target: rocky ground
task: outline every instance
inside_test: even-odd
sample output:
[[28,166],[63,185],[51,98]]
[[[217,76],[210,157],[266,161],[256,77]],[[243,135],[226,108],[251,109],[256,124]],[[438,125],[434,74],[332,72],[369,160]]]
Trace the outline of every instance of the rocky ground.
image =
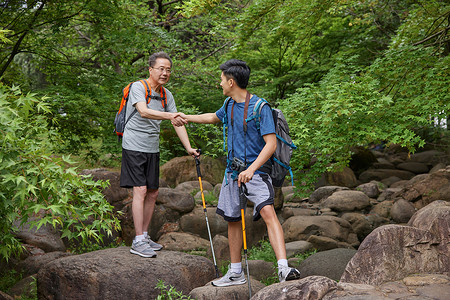
[[[318,252],[299,264],[293,257],[288,262],[300,270],[303,279],[266,286],[259,281],[274,274],[273,264],[261,261],[249,261],[253,299],[450,299],[450,267],[449,258],[450,236],[450,168],[448,153],[433,150],[421,152],[410,156],[404,151],[392,149],[388,151],[372,151],[354,159],[350,167],[338,173],[324,175],[308,198],[296,198],[292,187],[286,186],[279,191],[276,204],[279,218],[282,223],[289,257],[316,248]],[[201,201],[194,163],[190,157],[180,157],[162,165],[161,189],[150,231],[152,237],[165,246],[156,259],[145,259],[129,254],[129,248],[125,247],[96,251],[81,255],[73,255],[67,252],[67,242],[61,239],[58,232],[51,228],[43,227],[36,232],[25,225],[17,234],[28,248],[25,257],[0,263],[3,269],[13,268],[24,273],[26,277],[7,293],[0,292],[0,299],[10,299],[27,291],[32,277],[37,278],[38,299],[154,299],[159,291],[154,287],[159,279],[196,299],[249,299],[248,285],[216,289],[208,283],[215,278],[215,274]],[[121,220],[122,231],[115,234],[108,243],[117,237],[129,245],[134,234],[131,213],[131,194],[118,186],[119,174],[101,169],[83,171],[99,179],[108,179],[112,185],[103,192],[109,202],[124,213]],[[215,214],[215,207],[209,206],[207,211],[216,258],[220,265],[229,259],[227,241],[227,224]],[[206,193],[218,193],[223,173],[223,165],[217,160],[202,158],[203,187]],[[249,247],[267,236],[264,221],[251,222],[251,207],[245,212]],[[208,251],[209,258],[187,254],[182,251],[199,250]]]

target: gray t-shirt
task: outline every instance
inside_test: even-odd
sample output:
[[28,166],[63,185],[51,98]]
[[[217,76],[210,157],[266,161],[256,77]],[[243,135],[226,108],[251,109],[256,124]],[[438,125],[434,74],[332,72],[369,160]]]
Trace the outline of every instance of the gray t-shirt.
[[[126,124],[123,136],[122,144],[122,148],[129,150],[147,153],[159,153],[159,142],[160,126],[161,120],[142,118],[137,111]],[[134,105],[138,102],[145,102],[145,86],[140,82],[134,82],[129,92],[129,97],[126,109],[127,110],[126,119],[136,109]],[[176,112],[176,106],[173,96],[169,90],[165,89],[167,96],[167,110],[164,109],[160,100],[151,99],[147,106],[150,109],[161,111]],[[159,88],[157,92],[152,90],[152,95],[161,96]]]

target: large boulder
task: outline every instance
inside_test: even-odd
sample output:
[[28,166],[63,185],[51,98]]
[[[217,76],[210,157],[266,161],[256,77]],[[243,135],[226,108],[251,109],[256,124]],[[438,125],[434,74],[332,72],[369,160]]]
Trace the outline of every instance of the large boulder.
[[[194,181],[198,179],[195,162],[191,156],[175,157],[161,166],[161,177],[169,186],[174,187],[183,182],[188,181]],[[222,182],[225,170],[225,165],[218,159],[214,159],[203,155],[200,159],[200,168],[203,180],[207,181],[213,185],[215,185]]]
[[106,300],[125,299],[154,299],[160,294],[156,286],[161,279],[166,285],[171,285],[184,294],[188,294],[193,289],[203,285],[215,278],[215,271],[213,263],[206,258],[173,251],[159,251],[157,257],[149,259],[130,254],[127,247],[112,248],[59,259],[48,264],[39,271],[37,278],[38,299],[102,299]]
[[408,225],[430,232],[432,235],[437,237],[440,241],[439,245],[437,245],[440,253],[444,254],[439,257],[442,266],[447,266],[447,272],[450,272],[450,263],[448,253],[450,253],[450,203],[445,201],[435,201],[415,213],[408,223]]
[[437,247],[440,243],[439,238],[430,232],[425,230],[408,226],[394,225],[386,225],[378,228],[371,233],[361,244],[358,251],[348,264],[340,281],[345,282],[363,284],[379,285],[385,282],[399,280],[409,275],[417,273],[449,273],[448,264],[442,264],[440,257],[448,255],[448,248],[446,253]]

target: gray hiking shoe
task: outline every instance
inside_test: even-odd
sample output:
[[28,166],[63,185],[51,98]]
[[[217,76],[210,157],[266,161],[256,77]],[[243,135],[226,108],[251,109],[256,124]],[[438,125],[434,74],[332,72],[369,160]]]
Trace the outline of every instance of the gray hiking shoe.
[[153,241],[148,237],[143,240],[143,241],[148,243],[151,248],[155,251],[158,251],[162,249],[163,247],[162,245],[157,243]]
[[137,241],[139,242],[133,241],[132,246],[130,250],[130,253],[139,255],[139,256],[148,258],[151,257],[156,257],[156,253],[155,252],[146,241],[142,240],[144,241]]
[[246,279],[242,270],[240,274],[239,274],[232,272],[230,268],[224,276],[217,280],[211,282],[213,286],[222,287],[228,286],[245,284],[246,283]]
[[299,279],[300,277],[300,273],[297,269],[289,267],[281,266],[280,265],[278,272],[279,281],[281,282]]

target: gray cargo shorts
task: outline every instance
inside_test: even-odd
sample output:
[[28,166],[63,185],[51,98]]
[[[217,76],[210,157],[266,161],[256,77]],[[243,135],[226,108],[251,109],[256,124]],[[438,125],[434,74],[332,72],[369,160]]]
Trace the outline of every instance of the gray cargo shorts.
[[[254,204],[253,219],[255,222],[261,218],[260,212],[263,207],[267,205],[272,205],[274,202],[274,191],[270,176],[264,173],[265,174],[254,174],[253,177],[246,185],[248,193],[246,198]],[[216,213],[222,216],[226,222],[236,222],[241,220],[241,212],[239,196],[239,190],[238,183],[231,178],[231,173],[226,173],[228,184],[226,184],[225,176],[224,178],[221,189]],[[245,209],[247,205],[245,202]]]

